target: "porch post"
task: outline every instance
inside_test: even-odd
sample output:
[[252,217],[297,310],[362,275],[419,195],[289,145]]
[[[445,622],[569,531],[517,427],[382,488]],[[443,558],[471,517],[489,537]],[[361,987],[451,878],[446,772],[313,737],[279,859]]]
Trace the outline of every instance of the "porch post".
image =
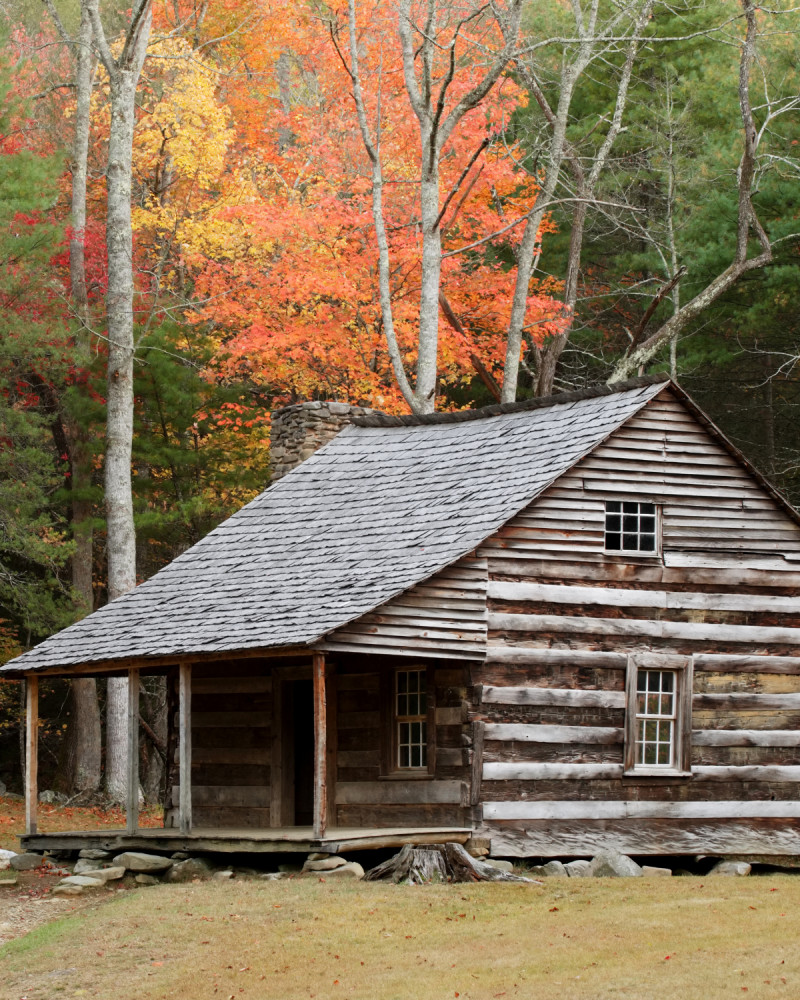
[[138,829],[139,795],[139,712],[140,678],[138,669],[129,669],[128,674],[128,713],[127,781],[126,823],[126,831],[128,835],[135,835]]
[[316,840],[325,836],[327,825],[327,731],[325,657],[324,653],[315,652],[313,656],[314,733],[314,798],[313,835]]
[[191,663],[181,662],[179,666],[179,826],[182,834],[189,834],[192,828],[191,750]]
[[28,835],[37,834],[38,774],[38,677],[34,675],[27,675],[26,680],[26,744],[25,767],[25,830]]

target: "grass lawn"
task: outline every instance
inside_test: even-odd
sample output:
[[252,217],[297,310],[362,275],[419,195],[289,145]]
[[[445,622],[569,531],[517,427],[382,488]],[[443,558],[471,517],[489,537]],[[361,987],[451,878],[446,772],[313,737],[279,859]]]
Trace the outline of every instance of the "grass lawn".
[[173,998],[207,1000],[381,1000],[527,998],[543,1000],[601,1000],[624,997],[646,1000],[712,1000],[742,996],[796,999],[800,994],[800,878],[787,875],[744,878],[600,879],[551,880],[540,886],[490,884],[416,887],[312,880],[210,882],[103,892],[103,903],[43,926],[0,949],[0,990],[3,1000],[50,1000],[61,997],[97,997],[107,1000]]
[[[98,808],[87,808],[40,804],[37,809],[39,833],[116,829],[125,828],[125,811],[120,809],[103,810]],[[0,796],[0,849],[21,851],[19,837],[25,832],[24,801]],[[139,825],[147,827],[162,826],[162,813],[160,809],[148,809],[140,812]],[[0,996],[0,1000],[7,998]]]

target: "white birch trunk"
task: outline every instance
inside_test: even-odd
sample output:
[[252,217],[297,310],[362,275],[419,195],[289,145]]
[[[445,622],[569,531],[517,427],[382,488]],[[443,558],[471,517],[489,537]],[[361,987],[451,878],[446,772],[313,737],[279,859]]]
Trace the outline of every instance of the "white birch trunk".
[[431,413],[435,411],[436,399],[437,365],[439,322],[439,300],[441,265],[441,231],[438,221],[440,206],[438,151],[430,148],[430,141],[427,136],[422,145],[423,159],[429,162],[423,165],[424,173],[420,187],[421,216],[423,240],[421,274],[418,354],[416,377],[416,413]]
[[[109,50],[101,24],[97,0],[88,0],[95,38],[109,76],[111,108],[107,172],[107,233],[108,287],[106,304],[108,329],[107,418],[105,465],[104,469],[107,525],[108,599],[113,600],[134,588],[136,581],[136,556],[132,496],[131,460],[133,429],[133,367],[134,345],[133,303],[134,293],[132,228],[131,223],[132,149],[135,121],[135,101],[137,86],[148,43],[152,15],[149,0],[136,3],[122,53],[116,60]],[[109,678],[107,691],[106,790],[111,800],[125,802],[127,786],[127,678]]]

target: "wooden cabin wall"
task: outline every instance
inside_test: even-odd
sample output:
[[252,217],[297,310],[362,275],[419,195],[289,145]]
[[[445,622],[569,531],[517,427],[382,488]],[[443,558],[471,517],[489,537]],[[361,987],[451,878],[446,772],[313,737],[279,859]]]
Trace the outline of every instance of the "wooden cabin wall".
[[[475,668],[474,718],[483,741],[480,796],[484,828],[497,855],[587,855],[607,845],[635,854],[702,853],[800,854],[800,598],[800,527],[687,411],[665,392],[479,549],[488,562],[488,641],[486,664]],[[693,656],[691,777],[623,777],[626,656],[645,650]],[[632,499],[656,502],[664,515],[662,557],[604,554],[604,500]]]
[[462,659],[471,656],[482,657],[486,639],[486,596],[487,560],[467,557],[368,614],[332,633],[317,647],[329,651],[345,651],[417,656],[433,651],[438,658]]
[[[468,795],[468,762],[464,737],[467,732],[469,667],[465,663],[432,661],[340,654],[333,661],[328,683],[336,689],[336,782],[332,824],[345,827],[407,827],[468,826],[465,808]],[[383,755],[387,714],[385,701],[394,669],[415,667],[417,663],[432,669],[435,706],[435,768],[431,777],[386,776],[387,767]]]
[[[194,663],[192,671],[192,791],[193,825],[199,828],[267,828],[270,824],[270,770],[272,699],[272,682],[270,663],[257,659]],[[172,802],[178,802],[178,788],[172,788]]]

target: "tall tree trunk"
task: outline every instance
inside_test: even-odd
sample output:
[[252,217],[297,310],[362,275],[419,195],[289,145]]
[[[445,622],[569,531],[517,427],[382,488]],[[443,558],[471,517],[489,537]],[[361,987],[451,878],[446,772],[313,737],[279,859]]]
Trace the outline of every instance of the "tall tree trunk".
[[[132,148],[134,125],[136,81],[132,72],[123,70],[111,83],[111,121],[107,171],[108,331],[107,423],[105,465],[105,493],[107,520],[108,586],[109,599],[113,600],[132,589],[136,582],[135,534],[133,516],[131,467],[133,427],[133,357],[134,353],[131,200]],[[106,786],[109,797],[115,801],[124,801],[126,784],[127,706],[127,678],[108,678],[106,741]]]
[[73,307],[80,318],[85,319],[88,304],[85,265],[86,200],[90,130],[90,112],[94,59],[92,51],[92,25],[88,9],[82,4],[80,27],[75,49],[76,112],[74,147],[72,169],[71,216],[72,230],[69,259],[71,292]]
[[[131,462],[133,427],[134,286],[133,271],[133,243],[131,219],[132,162],[136,88],[146,52],[152,16],[149,0],[135,2],[122,52],[116,59],[108,46],[100,18],[98,0],[85,0],[100,55],[109,75],[111,105],[107,173],[107,232],[108,288],[106,301],[108,336],[107,415],[105,477],[109,600],[113,600],[134,588],[136,581],[136,560],[132,497]],[[109,678],[107,692],[106,763],[106,790],[111,799],[124,802],[126,786],[127,704],[127,679]]]
[[[82,324],[86,321],[88,305],[85,263],[86,201],[92,82],[94,70],[91,21],[88,10],[82,6],[76,49],[76,114],[71,197],[72,233],[70,244],[70,280],[73,306]],[[72,527],[76,548],[72,560],[72,583],[89,614],[93,609],[93,572],[92,502],[88,497],[91,486],[91,453],[86,429],[79,425],[71,428],[72,476]],[[73,740],[74,752],[68,772],[72,789],[76,792],[97,791],[102,779],[102,732],[95,678],[75,678],[71,685]]]
[[[95,59],[92,48],[93,34],[90,11],[85,3],[81,4],[79,30],[75,38],[69,35],[52,0],[43,1],[60,35],[73,54],[76,107],[71,169],[71,234],[69,248],[69,264],[71,305],[80,329],[71,341],[77,355],[84,346],[88,314],[88,302],[85,263],[85,236],[87,209],[87,188],[91,101]],[[70,707],[68,728],[63,741],[56,787],[69,794],[98,790],[102,776],[102,734],[96,682],[94,678],[76,678],[70,684]],[[78,419],[67,417],[64,421],[64,430],[70,457],[71,517],[73,535],[76,547],[72,560],[72,586],[80,597],[85,615],[93,609],[92,551],[91,454],[88,431]]]
[[441,231],[439,223],[439,174],[438,153],[432,146],[431,136],[424,136],[422,145],[423,175],[420,187],[421,215],[423,238],[420,301],[418,354],[415,391],[418,413],[431,413],[435,411],[436,397],[439,309],[441,262]]

